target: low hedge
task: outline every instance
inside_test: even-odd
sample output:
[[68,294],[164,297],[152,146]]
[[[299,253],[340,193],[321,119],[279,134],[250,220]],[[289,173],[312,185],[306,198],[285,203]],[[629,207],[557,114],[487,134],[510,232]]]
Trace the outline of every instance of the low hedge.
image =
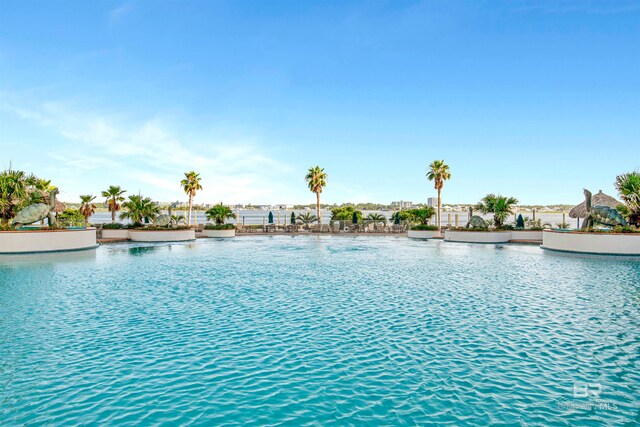
[[125,225],[121,223],[106,223],[102,225],[102,229],[111,230],[116,230],[125,228]]
[[224,230],[235,229],[235,225],[233,224],[223,224],[219,225],[215,224],[206,224],[204,228],[204,229],[209,230]]
[[145,231],[169,231],[186,230],[190,229],[190,227],[185,225],[183,226],[167,227],[156,226],[151,225],[147,226],[138,226],[126,227],[126,228],[134,230]]
[[411,230],[418,231],[434,231],[438,230],[438,227],[434,225],[420,224],[411,227]]

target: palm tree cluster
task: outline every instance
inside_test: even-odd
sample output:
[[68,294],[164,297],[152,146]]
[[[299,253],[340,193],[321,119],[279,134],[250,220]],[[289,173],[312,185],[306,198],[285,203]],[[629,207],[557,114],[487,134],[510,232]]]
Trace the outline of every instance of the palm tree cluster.
[[628,173],[622,174],[616,177],[615,186],[622,200],[625,204],[618,207],[618,211],[625,217],[630,224],[640,228],[640,172],[635,171]]
[[505,221],[510,214],[513,214],[513,208],[519,201],[515,198],[492,194],[488,194],[476,205],[476,209],[485,214],[492,213],[495,227],[502,227]]
[[148,197],[144,197],[140,195],[131,195],[121,206],[126,210],[120,214],[121,218],[130,220],[135,224],[139,224],[153,222],[160,213],[159,206]]
[[56,186],[52,186],[50,180],[41,179],[32,174],[28,174],[23,171],[15,170],[10,167],[0,173],[0,224],[7,225],[12,218],[23,208],[31,204],[48,202],[48,193]]

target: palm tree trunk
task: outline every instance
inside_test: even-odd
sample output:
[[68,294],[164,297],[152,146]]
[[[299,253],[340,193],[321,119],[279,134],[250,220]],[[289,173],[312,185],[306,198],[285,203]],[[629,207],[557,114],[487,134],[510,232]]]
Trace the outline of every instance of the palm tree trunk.
[[112,199],[111,211],[112,223],[115,223],[115,218],[116,210],[115,212],[116,202],[115,198]]
[[441,190],[442,189],[438,188],[438,214],[437,218],[438,224],[438,234],[441,234]]
[[192,207],[192,197],[190,194],[189,199],[189,209],[188,220],[188,224],[186,225],[190,226],[191,225]]
[[317,211],[318,223],[321,229],[322,220],[321,216],[320,203],[320,193],[318,192],[316,192],[317,200]]

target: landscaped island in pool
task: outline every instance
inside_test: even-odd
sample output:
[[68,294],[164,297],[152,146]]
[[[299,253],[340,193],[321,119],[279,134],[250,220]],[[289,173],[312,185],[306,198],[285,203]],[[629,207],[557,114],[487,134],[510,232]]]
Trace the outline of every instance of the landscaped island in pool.
[[62,254],[0,257],[0,425],[154,425],[158,424],[319,425],[635,425],[640,418],[640,262],[637,258],[582,256],[546,252],[535,246],[487,245],[405,239],[401,237],[260,236],[226,240],[208,239],[176,244],[110,244],[93,251]]

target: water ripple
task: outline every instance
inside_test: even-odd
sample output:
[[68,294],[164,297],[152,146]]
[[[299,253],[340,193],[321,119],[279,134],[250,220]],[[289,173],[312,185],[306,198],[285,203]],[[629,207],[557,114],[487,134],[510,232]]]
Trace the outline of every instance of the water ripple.
[[[402,238],[333,238],[324,236],[276,237],[268,236],[169,245],[163,244],[113,245],[100,247],[95,253],[0,259],[0,425],[63,424],[104,425],[527,425],[639,425],[640,419],[640,264],[637,260],[548,255],[535,247],[412,241]],[[601,384],[600,399],[573,397],[575,383]]]

